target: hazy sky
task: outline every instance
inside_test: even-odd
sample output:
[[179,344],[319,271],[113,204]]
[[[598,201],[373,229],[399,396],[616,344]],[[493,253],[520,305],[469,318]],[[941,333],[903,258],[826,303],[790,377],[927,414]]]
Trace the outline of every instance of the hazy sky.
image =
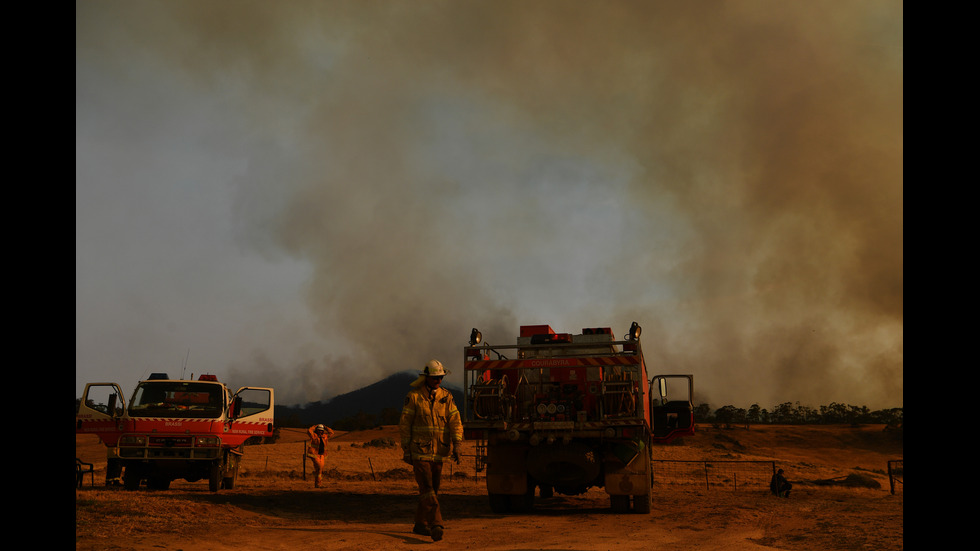
[[836,402],[879,408],[903,406],[903,3],[895,0],[607,1],[211,1],[84,0],[76,2],[76,397],[87,382],[119,382],[127,393],[150,372],[215,374],[232,386],[274,386],[278,404],[297,404],[330,398],[439,357],[461,382],[462,349],[473,326],[492,344],[514,343],[520,325],[549,324],[558,332],[580,333],[583,327],[610,326],[619,338],[637,320],[651,373],[694,373],[698,404],[770,407],[788,400],[812,407]]

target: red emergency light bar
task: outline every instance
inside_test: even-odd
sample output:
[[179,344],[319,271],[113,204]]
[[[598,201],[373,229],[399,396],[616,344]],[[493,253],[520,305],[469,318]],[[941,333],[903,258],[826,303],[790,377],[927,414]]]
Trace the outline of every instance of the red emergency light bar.
[[572,341],[571,335],[567,333],[557,334],[552,333],[550,334],[536,334],[531,337],[531,344],[563,343],[571,343]]
[[554,335],[555,331],[548,325],[530,325],[526,326],[520,326],[520,337],[532,337],[536,335],[540,335],[547,334]]
[[218,380],[217,376],[212,374],[203,374],[199,376],[199,381],[210,381],[217,382]]

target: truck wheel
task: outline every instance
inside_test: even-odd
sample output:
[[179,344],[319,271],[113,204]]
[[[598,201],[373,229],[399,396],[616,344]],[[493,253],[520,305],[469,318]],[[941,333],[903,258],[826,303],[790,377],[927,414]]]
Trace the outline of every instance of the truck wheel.
[[127,466],[124,471],[123,478],[123,484],[125,489],[131,491],[137,490],[140,486],[142,475],[141,469],[134,466]]
[[633,498],[635,512],[641,514],[648,514],[651,512],[653,488],[653,477],[652,462],[650,457],[647,457],[645,472],[646,478],[648,481],[648,492],[643,495],[634,495]]
[[216,492],[219,490],[221,482],[221,462],[218,460],[214,460],[211,465],[209,475],[209,490],[212,492]]
[[504,494],[490,493],[489,498],[490,507],[493,512],[499,514],[505,514],[509,512],[509,496]]
[[530,488],[530,492],[522,495],[509,495],[510,511],[517,513],[528,513],[533,507],[534,495],[533,491],[535,487],[531,486]]
[[630,509],[630,495],[610,495],[611,509],[617,513],[627,513]]
[[237,481],[239,466],[237,462],[236,462],[233,468],[230,476],[224,478],[222,488],[231,490],[235,488]]
[[122,474],[123,468],[118,459],[113,459],[107,459],[106,482],[106,486],[119,485],[119,480]]
[[634,508],[634,512],[641,514],[648,514],[651,512],[652,492],[644,495],[637,495],[633,496]]

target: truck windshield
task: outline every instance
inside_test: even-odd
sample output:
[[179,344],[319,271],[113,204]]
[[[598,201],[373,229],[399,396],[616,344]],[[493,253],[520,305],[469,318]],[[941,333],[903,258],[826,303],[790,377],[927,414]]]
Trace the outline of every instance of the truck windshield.
[[129,410],[130,416],[141,417],[217,418],[221,416],[224,406],[224,387],[220,384],[173,381],[154,381],[140,383],[135,392]]

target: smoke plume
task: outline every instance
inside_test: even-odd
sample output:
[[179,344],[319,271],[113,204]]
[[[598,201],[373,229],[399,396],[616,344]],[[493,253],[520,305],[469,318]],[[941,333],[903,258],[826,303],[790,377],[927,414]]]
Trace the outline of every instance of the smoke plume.
[[513,342],[521,325],[550,324],[560,333],[607,325],[621,337],[634,319],[643,326],[643,344],[651,372],[694,374],[699,399],[716,407],[798,401],[811,405],[841,402],[878,408],[903,405],[903,16],[900,2],[748,2],[546,1],[476,2],[86,2],[76,5],[78,34],[101,32],[76,54],[115,79],[145,72],[188,95],[168,101],[200,101],[201,143],[240,160],[233,182],[236,237],[241,247],[274,262],[298,262],[307,268],[301,286],[311,334],[302,338],[267,319],[270,339],[244,341],[227,362],[232,379],[254,386],[275,385],[280,404],[324,399],[439,357],[459,377],[462,349],[473,326],[492,343]]

